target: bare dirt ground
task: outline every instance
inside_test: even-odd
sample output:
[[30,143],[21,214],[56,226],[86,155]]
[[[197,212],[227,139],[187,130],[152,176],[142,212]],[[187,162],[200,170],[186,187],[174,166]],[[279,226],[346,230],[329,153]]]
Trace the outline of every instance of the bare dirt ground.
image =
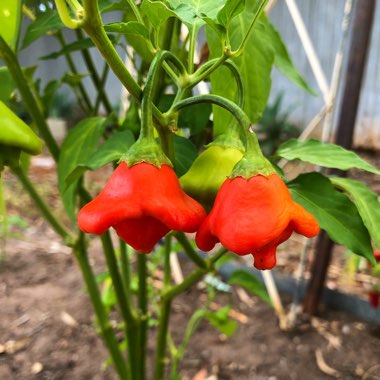
[[[0,265],[0,380],[64,379],[69,380],[116,380],[112,368],[104,369],[107,354],[101,339],[97,334],[92,309],[85,292],[80,273],[69,249],[62,244],[53,231],[43,222],[27,197],[10,174],[6,172],[5,176],[10,222],[10,232],[5,249],[5,255]],[[280,331],[272,308],[253,296],[248,303],[234,294],[234,306],[239,324],[236,334],[228,339],[216,331],[207,322],[203,322],[191,342],[189,350],[182,363],[181,372],[183,380],[247,380],[362,379],[380,379],[380,326],[361,322],[341,313],[326,310],[317,318],[303,321],[294,332]],[[204,302],[204,291],[194,288],[174,302],[172,321],[174,339],[178,340],[182,336],[185,324],[195,305]],[[58,214],[62,212],[57,199],[55,181],[49,168],[32,167],[32,179]],[[91,255],[91,262],[97,274],[103,270],[103,258],[98,250],[94,249]],[[99,176],[104,180],[104,174]]]

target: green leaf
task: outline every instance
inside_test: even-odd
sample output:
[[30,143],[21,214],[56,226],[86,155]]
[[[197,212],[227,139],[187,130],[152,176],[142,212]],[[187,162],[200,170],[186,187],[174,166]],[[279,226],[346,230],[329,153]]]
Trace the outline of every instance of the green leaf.
[[83,38],[85,39],[75,41],[67,44],[60,50],[41,57],[38,59],[42,60],[46,60],[55,59],[61,56],[72,52],[90,48],[94,46],[93,42],[88,38]]
[[70,72],[66,72],[64,76],[61,78],[62,82],[67,84],[71,87],[76,87],[80,82],[81,84],[82,79],[89,75],[89,73],[83,74],[79,73],[75,74]]
[[189,140],[185,138],[180,136],[174,135],[174,148],[175,156],[174,169],[178,177],[180,177],[187,172],[193,162],[197,156],[197,151],[195,147]]
[[219,11],[217,15],[217,19],[222,26],[228,27],[229,24],[231,20],[243,11],[245,7],[245,0],[227,0],[223,8]]
[[104,27],[107,32],[117,33],[128,34],[137,34],[147,39],[149,39],[149,32],[146,27],[142,24],[138,22],[132,21],[128,22],[118,22],[107,24]]
[[176,14],[172,10],[168,8],[166,4],[161,1],[143,0],[140,8],[142,13],[145,14],[154,27],[154,28],[158,29],[168,18],[172,17],[176,17]]
[[111,12],[112,11],[130,11],[130,8],[128,4],[125,0],[120,0],[122,1],[115,2],[112,0],[99,0],[99,9],[101,13]]
[[206,22],[202,19],[205,17],[215,20],[219,11],[223,8],[225,4],[225,0],[184,0],[168,0],[169,3],[173,11],[181,21],[187,25],[189,29],[194,27],[198,28]]
[[78,162],[77,166],[73,170],[67,177],[66,182],[66,186],[70,186],[75,181],[83,175],[86,170],[96,170],[112,162],[118,161],[126,152],[134,142],[134,138],[132,132],[128,129],[123,131],[114,133],[111,137],[102,144],[97,149],[86,161]]
[[352,179],[336,177],[330,177],[332,184],[339,189],[345,192],[355,204],[362,219],[376,247],[380,247],[380,203],[377,194],[370,189],[363,183]]
[[179,116],[178,123],[179,128],[188,128],[191,132],[192,135],[198,134],[201,131],[208,126],[212,110],[212,106],[206,102],[201,104],[197,104],[190,107],[187,107],[182,110]]
[[270,36],[272,46],[274,47],[275,53],[275,58],[274,63],[281,73],[287,77],[291,81],[301,88],[307,91],[313,95],[317,95],[309,86],[306,81],[297,69],[291,59],[288,52],[286,47],[279,33],[276,29],[272,23],[270,23],[268,19],[268,28],[267,30]]
[[333,144],[327,144],[317,140],[299,141],[295,139],[291,139],[281,145],[275,154],[277,156],[290,160],[294,160],[298,159],[302,161],[325,167],[338,169],[342,170],[346,170],[354,168],[361,169],[376,174],[380,174],[380,170],[376,168],[362,159],[352,151],[349,151],[340,146]]
[[0,67],[0,84],[1,82],[0,91],[0,101],[7,102],[8,102],[11,97],[12,94],[16,87],[16,86],[11,75],[10,75],[9,71],[7,67]]
[[59,30],[63,28],[63,24],[60,19],[58,14],[56,10],[51,10],[46,12],[39,17],[29,25],[23,39],[22,46],[22,50],[28,46],[33,42],[44,35],[48,32],[52,30]]
[[102,117],[93,117],[83,120],[69,131],[62,145],[58,166],[58,186],[65,209],[71,220],[73,222],[74,218],[76,195],[79,180],[74,181],[68,188],[66,185],[66,180],[72,171],[76,168],[78,164],[85,162],[94,154],[97,149],[97,145],[105,129],[107,123],[107,119]]
[[107,32],[120,33],[124,35],[127,41],[138,53],[142,57],[148,62],[149,62],[153,59],[155,50],[151,42],[148,29],[144,25],[139,22],[135,21],[131,21],[127,22],[123,22],[113,23],[105,25],[105,29]]
[[[233,59],[241,74],[245,91],[245,103],[244,110],[250,118],[252,122],[256,122],[260,117],[266,105],[269,96],[271,85],[271,73],[275,55],[273,49],[268,31],[269,26],[266,17],[262,16],[257,22],[254,29],[249,36],[244,52],[240,57]],[[234,82],[234,78],[227,68],[221,67],[211,75],[211,87],[214,94],[220,95],[228,98],[233,101],[236,100],[236,86]],[[231,45],[236,48],[239,46],[247,32],[254,15],[247,5],[245,12],[241,13],[231,21],[229,29]],[[216,106],[213,106],[215,135],[219,135],[229,128],[230,124],[234,120],[230,114]],[[221,55],[221,45],[219,36],[209,27],[206,27],[207,35],[207,39],[210,47],[211,57],[217,57]]]
[[223,334],[227,336],[232,336],[235,332],[237,328],[237,322],[230,319],[229,314],[230,310],[231,310],[230,306],[225,306],[215,312],[207,312],[204,317],[210,322],[210,324]]
[[371,261],[373,258],[373,253],[370,236],[354,203],[348,198],[346,194],[340,192],[335,189],[329,179],[321,174],[313,172],[314,173],[302,174],[288,184],[292,196],[295,202],[300,204],[316,218],[321,228],[327,232],[331,239],[337,243],[345,246],[355,253],[364,257]]
[[53,80],[49,82],[48,82],[44,89],[43,95],[41,97],[42,102],[44,110],[48,113],[51,110],[54,99],[54,97],[57,91],[61,84],[61,82],[57,80]]
[[239,269],[234,271],[228,279],[228,283],[231,285],[236,285],[240,286],[244,288],[253,294],[254,294],[260,298],[264,301],[271,305],[271,300],[268,294],[264,285],[251,273],[245,270]]

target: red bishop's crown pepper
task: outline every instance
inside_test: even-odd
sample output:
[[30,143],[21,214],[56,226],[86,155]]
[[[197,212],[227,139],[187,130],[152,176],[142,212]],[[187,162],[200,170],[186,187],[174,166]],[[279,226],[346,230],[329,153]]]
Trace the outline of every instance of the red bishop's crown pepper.
[[368,294],[368,300],[372,308],[376,309],[379,307],[380,301],[380,292],[377,290],[371,290]]
[[244,148],[240,140],[235,139],[231,140],[221,135],[213,143],[209,144],[206,148],[196,159],[188,171],[179,179],[182,187],[186,193],[201,203],[207,210],[211,209],[218,191],[226,178],[231,174],[233,168],[242,157],[244,152]]
[[236,165],[230,178],[226,179],[218,193],[213,207],[210,213],[198,230],[196,237],[197,246],[204,251],[210,251],[219,241],[227,249],[239,255],[253,254],[254,264],[257,269],[272,269],[276,263],[276,247],[289,238],[293,231],[308,237],[314,237],[319,231],[317,220],[301,206],[293,201],[285,184],[262,154],[254,136],[254,156],[248,149],[242,160]]
[[[168,163],[158,164],[147,162],[132,162],[135,160],[128,160],[120,163],[101,192],[96,198],[81,209],[78,216],[78,221],[80,229],[88,233],[101,234],[111,227],[115,229],[120,238],[141,253],[149,253],[157,242],[171,230],[190,232],[195,232],[206,216],[206,212],[199,203],[184,193],[173,169]],[[147,161],[156,161],[151,159]]]

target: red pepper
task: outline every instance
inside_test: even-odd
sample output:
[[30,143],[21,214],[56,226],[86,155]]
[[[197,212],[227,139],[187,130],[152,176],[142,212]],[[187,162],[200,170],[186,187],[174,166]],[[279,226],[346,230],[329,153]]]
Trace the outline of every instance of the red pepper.
[[375,290],[373,290],[368,293],[368,299],[371,306],[375,309],[379,307],[380,301],[380,292]]
[[205,251],[210,251],[219,240],[225,248],[239,255],[253,254],[256,269],[272,269],[276,263],[276,247],[289,238],[293,231],[311,238],[319,233],[319,227],[316,219],[301,206],[293,201],[286,185],[277,174],[264,175],[258,174],[246,179],[240,176],[225,180],[217,196],[212,210],[199,229],[196,236],[196,242],[199,248]]
[[142,162],[129,167],[124,160],[114,172],[101,192],[96,198],[81,209],[78,216],[78,221],[80,229],[87,233],[102,234],[112,226],[123,240],[138,251],[144,253],[149,253],[157,242],[171,230],[175,230],[187,232],[195,232],[206,216],[205,211],[201,205],[183,192],[173,169],[165,163],[159,167],[146,162]]

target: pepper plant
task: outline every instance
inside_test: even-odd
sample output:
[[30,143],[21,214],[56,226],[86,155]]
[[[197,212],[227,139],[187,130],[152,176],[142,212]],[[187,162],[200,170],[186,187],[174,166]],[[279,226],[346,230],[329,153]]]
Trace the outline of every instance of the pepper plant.
[[[182,342],[178,342],[170,335],[170,316],[173,299],[207,276],[213,274],[229,252],[239,255],[252,255],[254,266],[260,270],[271,269],[276,265],[276,248],[294,233],[315,237],[322,227],[335,241],[374,263],[372,244],[380,247],[380,208],[376,195],[361,183],[315,172],[303,173],[288,183],[275,163],[280,159],[300,160],[323,167],[344,170],[358,168],[380,175],[379,170],[349,151],[332,144],[323,144],[317,140],[304,141],[290,140],[283,143],[269,160],[261,151],[254,128],[268,101],[273,65],[306,91],[313,93],[293,64],[278,33],[265,14],[266,0],[207,0],[203,1],[151,0],[64,0],[28,2],[4,0],[0,6],[0,44],[1,72],[10,85],[1,89],[0,122],[1,169],[6,165],[16,175],[54,230],[72,250],[82,273],[102,336],[110,354],[110,360],[121,379],[145,380],[150,372],[155,380],[179,378],[179,366],[190,338],[202,318],[206,318],[219,328],[228,322],[228,306],[213,314],[208,307],[215,294],[210,286],[208,302],[191,317]],[[41,152],[41,140],[56,163],[59,192],[68,217],[68,222],[59,221],[38,193],[29,178],[27,168],[20,164],[19,153],[37,154]],[[19,52],[43,36],[56,39],[61,49],[42,58],[50,61],[63,56],[69,68],[62,78],[56,78],[43,88],[33,71],[21,66],[18,58]],[[82,119],[68,133],[61,146],[54,139],[46,121],[52,97],[64,85],[69,85],[83,114]],[[87,255],[95,234],[100,237],[107,266],[109,290],[114,294],[124,333],[123,342],[119,343],[109,319],[110,305],[102,297]],[[110,101],[105,84],[111,70],[129,95],[128,110],[119,117]],[[181,249],[195,267],[181,283],[172,282],[170,256]],[[86,173],[113,164],[114,171],[99,194],[90,193]],[[266,298],[259,284],[248,272],[239,270],[231,276],[230,283],[249,287]],[[90,95],[71,55],[80,52],[96,91]],[[153,367],[147,370],[147,343],[152,331],[157,343]],[[21,102],[32,122],[30,128],[12,110],[15,99]],[[160,267],[163,272],[163,286],[159,290],[151,286],[152,269]],[[18,37],[21,12],[31,21],[20,43]],[[102,73],[97,72],[91,51],[97,49],[105,63]],[[65,28],[74,29],[75,41],[67,42],[63,32]],[[200,95],[196,89],[201,82],[207,82],[209,91]],[[131,65],[127,66],[115,47],[123,48]],[[104,23],[104,14],[113,11],[109,16],[122,20]],[[203,42],[202,58],[196,58]]]

